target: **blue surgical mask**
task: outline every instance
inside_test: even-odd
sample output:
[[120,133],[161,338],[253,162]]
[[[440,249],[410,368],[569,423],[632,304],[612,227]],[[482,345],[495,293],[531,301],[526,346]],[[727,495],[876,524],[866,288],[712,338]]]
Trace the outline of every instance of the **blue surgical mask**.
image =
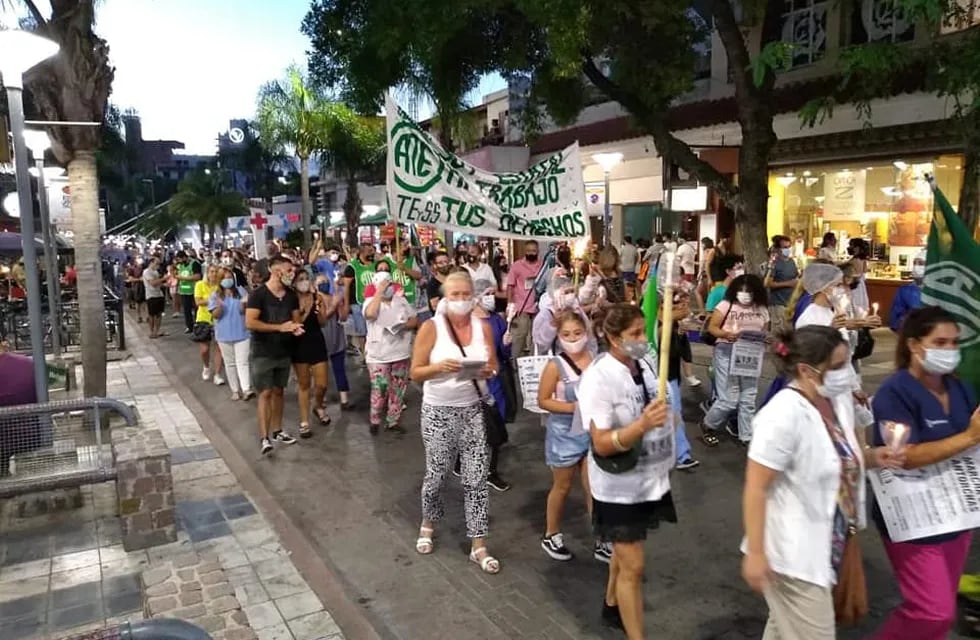
[[781,252],[784,257],[790,257],[792,252],[792,248],[783,248],[782,247]]
[[235,280],[232,278],[223,278],[220,283],[221,287],[225,289],[232,289],[235,285]]

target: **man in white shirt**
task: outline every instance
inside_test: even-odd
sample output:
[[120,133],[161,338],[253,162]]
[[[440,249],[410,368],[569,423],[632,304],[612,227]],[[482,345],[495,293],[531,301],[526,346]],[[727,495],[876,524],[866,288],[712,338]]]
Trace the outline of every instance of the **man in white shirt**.
[[495,291],[498,292],[497,297],[500,297],[499,293],[499,283],[496,278],[490,265],[483,261],[483,247],[478,243],[473,243],[466,248],[466,260],[464,267],[469,273],[473,281],[485,280],[494,283]]
[[676,251],[676,257],[681,270],[682,276],[686,281],[693,282],[696,274],[696,260],[697,250],[682,233],[678,238],[678,245]]
[[153,256],[141,275],[144,286],[150,333],[150,338],[157,338],[167,334],[159,332],[165,307],[165,301],[162,287],[166,281],[166,277],[161,277],[160,270],[160,257]]
[[636,279],[636,270],[639,254],[637,247],[633,244],[631,236],[625,235],[620,250],[620,268],[626,288],[626,301],[632,301],[634,294]]

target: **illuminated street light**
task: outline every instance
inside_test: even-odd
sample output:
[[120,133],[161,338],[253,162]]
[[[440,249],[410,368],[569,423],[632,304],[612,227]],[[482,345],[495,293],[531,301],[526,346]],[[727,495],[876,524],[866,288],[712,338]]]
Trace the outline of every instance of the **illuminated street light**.
[[610,175],[613,168],[621,162],[623,158],[623,154],[618,152],[611,152],[607,153],[597,153],[592,156],[595,161],[603,168],[605,185],[604,190],[604,215],[603,246],[609,246],[611,241],[612,219],[611,213],[610,190]]

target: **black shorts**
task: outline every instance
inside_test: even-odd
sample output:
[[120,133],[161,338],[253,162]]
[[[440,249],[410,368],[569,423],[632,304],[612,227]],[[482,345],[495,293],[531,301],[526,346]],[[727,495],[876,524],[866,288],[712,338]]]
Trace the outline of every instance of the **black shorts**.
[[291,367],[290,358],[273,358],[258,356],[252,356],[250,362],[251,375],[253,387],[257,392],[275,388],[284,389],[288,384]]
[[164,297],[155,297],[146,299],[147,313],[150,317],[158,317],[163,315],[165,310],[165,301]]
[[606,542],[618,543],[638,542],[646,539],[648,530],[658,528],[661,521],[676,523],[678,517],[669,491],[659,500],[633,504],[608,503],[593,499],[593,531],[596,538]]

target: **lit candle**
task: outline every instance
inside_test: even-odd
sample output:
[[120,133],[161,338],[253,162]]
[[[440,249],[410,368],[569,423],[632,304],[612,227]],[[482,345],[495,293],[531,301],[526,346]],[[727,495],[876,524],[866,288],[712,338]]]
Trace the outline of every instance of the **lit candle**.
[[878,302],[874,302],[873,304],[872,302],[872,315],[877,316],[879,311],[879,304]]
[[578,293],[581,268],[580,261],[583,260],[590,242],[590,237],[584,237],[576,241],[573,247],[572,254],[573,259],[574,281],[573,283],[576,294]]

